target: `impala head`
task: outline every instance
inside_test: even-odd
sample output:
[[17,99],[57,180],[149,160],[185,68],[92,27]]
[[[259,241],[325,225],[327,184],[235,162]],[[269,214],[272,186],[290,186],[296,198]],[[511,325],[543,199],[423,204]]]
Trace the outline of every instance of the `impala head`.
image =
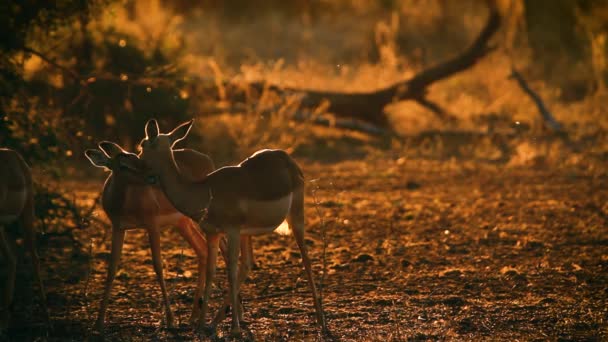
[[188,134],[192,126],[194,119],[181,124],[169,133],[164,134],[160,133],[158,123],[155,119],[151,119],[146,124],[145,129],[146,137],[140,142],[141,158],[149,169],[145,180],[150,184],[156,184],[158,181],[158,172],[172,162],[172,149],[175,144],[185,138]]
[[145,165],[141,159],[135,154],[127,152],[114,143],[105,141],[99,144],[100,149],[89,149],[85,151],[85,155],[94,166],[111,170],[116,176],[122,177],[126,177],[133,182],[143,182],[143,176],[145,169]]

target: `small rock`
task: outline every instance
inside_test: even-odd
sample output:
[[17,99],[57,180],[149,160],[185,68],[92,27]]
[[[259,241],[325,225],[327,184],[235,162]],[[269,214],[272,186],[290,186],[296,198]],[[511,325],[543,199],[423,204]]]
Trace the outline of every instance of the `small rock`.
[[328,208],[342,207],[343,205],[344,204],[335,201],[329,200],[327,201],[325,201],[318,204],[323,207]]
[[404,292],[405,293],[409,295],[416,295],[420,294],[420,291],[418,289],[412,288],[408,288],[410,289],[405,289]]
[[548,305],[553,304],[557,302],[555,299],[547,297],[543,299],[538,302],[539,305]]
[[462,276],[463,274],[461,270],[455,269],[454,270],[450,270],[440,273],[440,276],[448,278],[458,278]]
[[421,184],[417,182],[409,180],[406,184],[406,189],[411,190],[416,190],[420,188],[421,186]]
[[131,278],[130,277],[129,273],[125,271],[119,270],[117,276],[116,274],[116,279],[122,280],[126,280]]
[[363,253],[359,255],[351,261],[355,262],[362,262],[373,261],[374,259],[371,255]]
[[535,241],[531,240],[533,241],[527,241],[526,245],[525,245],[528,250],[533,250],[540,249],[544,248],[544,243],[540,241]]
[[110,259],[110,253],[108,252],[100,252],[94,255],[96,259],[101,259],[107,261]]
[[332,269],[337,270],[345,270],[350,268],[350,264],[348,263],[345,263],[341,264],[335,264],[329,267]]
[[443,300],[443,304],[448,305],[446,306],[459,307],[463,306],[467,303],[466,302],[463,298],[455,296],[454,297],[450,297]]

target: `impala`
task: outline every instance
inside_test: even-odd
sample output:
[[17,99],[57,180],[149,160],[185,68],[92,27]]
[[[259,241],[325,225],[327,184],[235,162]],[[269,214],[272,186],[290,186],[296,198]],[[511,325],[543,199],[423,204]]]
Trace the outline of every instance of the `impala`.
[[[143,181],[143,164],[137,155],[127,152],[114,142],[102,141],[99,145],[100,150],[92,149],[85,151],[86,156],[94,166],[105,168],[112,172],[105,182],[102,197],[102,207],[112,223],[112,244],[106,284],[95,328],[102,332],[110,293],[120,259],[126,230],[144,227],[148,233],[154,268],[161,288],[165,310],[167,326],[173,327],[173,315],[171,310],[164,280],[160,247],[160,229],[166,226],[175,226],[195,252],[198,259],[198,280],[193,302],[191,322],[196,320],[200,307],[198,303],[205,281],[205,271],[207,259],[207,251],[205,237],[190,219],[177,211],[167,199],[160,188],[151,186]],[[211,159],[206,155],[190,149],[175,150],[176,159],[181,168],[183,177],[196,181],[203,179],[215,168]],[[243,254],[251,258],[252,253],[250,239],[244,239],[241,243]],[[222,321],[228,302],[218,313],[214,322]]]
[[[167,197],[176,209],[183,213],[199,224],[201,229],[207,235],[208,260],[205,286],[198,324],[200,329],[205,326],[212,283],[215,276],[219,241],[221,236],[226,235],[228,242],[228,277],[230,289],[229,293],[232,307],[237,308],[240,283],[245,279],[250,267],[244,264],[238,271],[239,242],[241,236],[271,233],[286,219],[289,224],[301,253],[314,303],[318,325],[326,329],[324,316],[315,285],[311,264],[304,241],[304,183],[303,174],[296,162],[283,150],[260,150],[236,166],[223,167],[210,174],[201,182],[192,182],[181,175],[181,168],[172,149],[175,144],[186,137],[192,126],[193,120],[182,124],[167,134],[159,134],[158,122],[154,119],[147,122],[145,129],[146,137],[141,143],[141,158],[150,170],[147,179],[150,184],[159,183]],[[237,336],[241,334],[240,322],[242,313],[232,309],[231,335]],[[215,323],[210,328],[215,331]]]
[[[167,326],[172,328],[174,320],[165,285],[160,247],[160,228],[167,226],[176,226],[179,232],[194,250],[198,259],[198,285],[195,292],[195,298],[199,297],[204,283],[204,273],[207,255],[205,238],[189,219],[175,210],[159,188],[147,185],[134,166],[142,163],[137,155],[127,152],[115,143],[105,141],[98,144],[101,150],[93,149],[85,151],[86,156],[94,166],[110,169],[111,173],[105,183],[102,196],[102,206],[112,225],[112,244],[106,282],[96,324],[96,329],[103,330],[105,315],[112,286],[119,264],[126,230],[137,228],[145,228],[148,234],[154,269],[161,288]],[[210,157],[193,150],[176,150],[176,157],[184,171],[184,176],[194,180],[203,178],[215,168]],[[193,305],[192,320],[198,315],[199,305]]]
[[35,216],[34,209],[34,193],[32,175],[29,167],[21,156],[16,151],[2,148],[0,152],[0,195],[0,252],[8,266],[7,279],[4,288],[3,306],[0,313],[0,329],[8,328],[10,316],[10,308],[13,298],[15,282],[17,261],[10,247],[4,227],[16,223],[23,232],[25,244],[31,256],[34,270],[34,275],[40,290],[43,309],[47,323],[49,319],[45,293],[40,273],[39,259],[35,243],[36,233],[34,225]]

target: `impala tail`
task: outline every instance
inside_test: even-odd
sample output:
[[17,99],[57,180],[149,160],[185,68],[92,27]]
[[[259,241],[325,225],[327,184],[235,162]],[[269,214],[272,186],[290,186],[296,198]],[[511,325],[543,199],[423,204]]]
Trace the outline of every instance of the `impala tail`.
[[304,175],[301,169],[297,163],[296,163],[292,157],[291,157],[286,153],[284,153],[283,156],[292,177],[292,181],[295,187],[303,186],[304,182]]

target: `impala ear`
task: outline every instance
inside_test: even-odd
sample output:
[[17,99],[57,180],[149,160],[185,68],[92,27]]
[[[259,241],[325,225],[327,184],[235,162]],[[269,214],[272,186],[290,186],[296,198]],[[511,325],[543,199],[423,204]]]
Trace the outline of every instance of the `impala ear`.
[[183,123],[177,127],[171,132],[170,131],[169,135],[171,142],[171,147],[172,147],[178,142],[185,138],[188,134],[193,125],[194,119],[190,120],[190,121]]
[[117,144],[113,142],[107,141],[103,141],[98,144],[98,146],[102,152],[103,151],[108,157],[113,158],[119,154],[125,152],[125,150],[123,149]]
[[121,155],[118,159],[120,166],[129,169],[133,171],[140,171],[141,167],[142,164],[140,159],[134,154],[130,153],[126,153]]
[[87,158],[94,166],[102,168],[108,168],[109,170],[110,160],[107,155],[102,152],[102,151],[95,149],[88,149],[85,151],[85,155]]
[[158,123],[156,119],[150,119],[146,124],[145,128],[145,132],[148,139],[153,139],[157,137],[159,133],[159,128]]

